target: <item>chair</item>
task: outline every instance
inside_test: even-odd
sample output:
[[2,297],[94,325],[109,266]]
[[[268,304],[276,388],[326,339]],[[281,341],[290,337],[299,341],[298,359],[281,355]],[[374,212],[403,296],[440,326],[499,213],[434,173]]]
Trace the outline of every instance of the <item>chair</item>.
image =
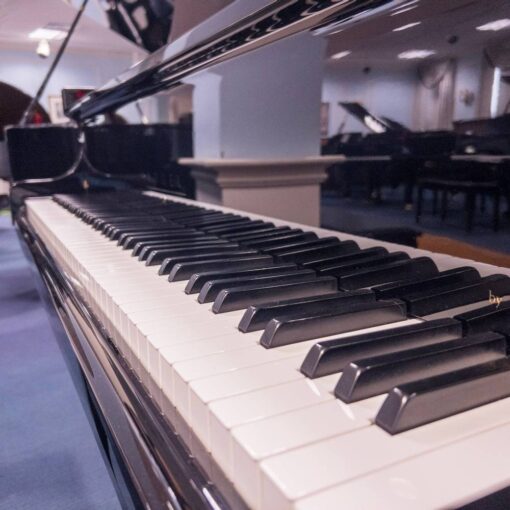
[[501,187],[499,181],[495,180],[479,181],[467,180],[445,179],[437,177],[431,177],[429,178],[423,178],[418,180],[418,187],[416,211],[416,222],[419,223],[422,212],[423,204],[423,190],[428,189],[433,191],[433,212],[435,215],[437,208],[437,197],[439,192],[441,195],[440,216],[442,221],[446,218],[448,207],[448,194],[465,193],[464,207],[465,215],[465,227],[468,232],[472,230],[474,217],[476,206],[476,197],[480,196],[482,203],[482,211],[485,207],[485,200],[486,196],[491,196],[493,200],[493,211],[492,224],[494,232],[499,230]]

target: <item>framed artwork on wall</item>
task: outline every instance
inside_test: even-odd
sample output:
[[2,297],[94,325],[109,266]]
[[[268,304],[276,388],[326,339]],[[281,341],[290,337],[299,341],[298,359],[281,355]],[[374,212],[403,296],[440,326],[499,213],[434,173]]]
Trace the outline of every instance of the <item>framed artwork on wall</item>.
[[63,101],[61,95],[49,95],[48,98],[48,112],[52,123],[57,124],[61,124],[69,122],[69,119],[65,116],[63,106]]

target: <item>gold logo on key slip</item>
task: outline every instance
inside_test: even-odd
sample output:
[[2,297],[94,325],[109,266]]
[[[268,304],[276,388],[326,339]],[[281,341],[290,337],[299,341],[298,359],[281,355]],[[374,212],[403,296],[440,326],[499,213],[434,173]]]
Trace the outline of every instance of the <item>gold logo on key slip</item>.
[[489,303],[491,304],[495,304],[498,309],[502,301],[502,297],[496,296],[495,293],[494,295],[490,289],[489,292]]

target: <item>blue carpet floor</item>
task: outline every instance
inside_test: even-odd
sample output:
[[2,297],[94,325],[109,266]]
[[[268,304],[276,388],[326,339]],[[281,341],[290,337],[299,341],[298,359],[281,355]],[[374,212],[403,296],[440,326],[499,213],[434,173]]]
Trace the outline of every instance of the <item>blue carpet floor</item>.
[[10,218],[3,216],[0,220],[0,510],[116,510],[120,508],[114,489],[56,342],[53,336],[42,305],[35,290],[30,270],[22,255],[14,230],[9,226]]
[[[398,188],[394,190],[385,188],[382,203],[376,204],[359,197],[349,198],[341,198],[331,192],[325,193],[322,198],[321,209],[321,222],[323,227],[335,229],[340,231],[351,232],[381,228],[402,227],[409,228],[434,235],[446,237],[484,248],[504,253],[510,253],[510,218],[503,214],[499,233],[493,233],[491,221],[491,205],[488,203],[486,213],[477,212],[472,232],[465,232],[464,223],[463,203],[459,198],[450,202],[449,213],[445,222],[441,222],[439,217],[431,214],[432,205],[430,199],[425,202],[421,223],[416,225],[414,211],[404,211],[402,200],[402,190]],[[506,202],[501,209],[506,211]]]

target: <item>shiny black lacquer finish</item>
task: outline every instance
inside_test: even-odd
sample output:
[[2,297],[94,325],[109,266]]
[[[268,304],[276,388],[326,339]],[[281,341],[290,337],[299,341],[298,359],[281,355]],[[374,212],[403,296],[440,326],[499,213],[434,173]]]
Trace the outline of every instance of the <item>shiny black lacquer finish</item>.
[[116,109],[130,102],[179,85],[182,79],[195,72],[302,31],[323,28],[328,25],[352,21],[357,16],[390,3],[390,0],[349,0],[341,2],[333,0],[278,0],[240,20],[224,30],[168,59],[165,54],[166,47],[162,48],[145,60],[108,84],[88,95],[71,107],[69,114],[75,120],[82,121],[93,116]]

